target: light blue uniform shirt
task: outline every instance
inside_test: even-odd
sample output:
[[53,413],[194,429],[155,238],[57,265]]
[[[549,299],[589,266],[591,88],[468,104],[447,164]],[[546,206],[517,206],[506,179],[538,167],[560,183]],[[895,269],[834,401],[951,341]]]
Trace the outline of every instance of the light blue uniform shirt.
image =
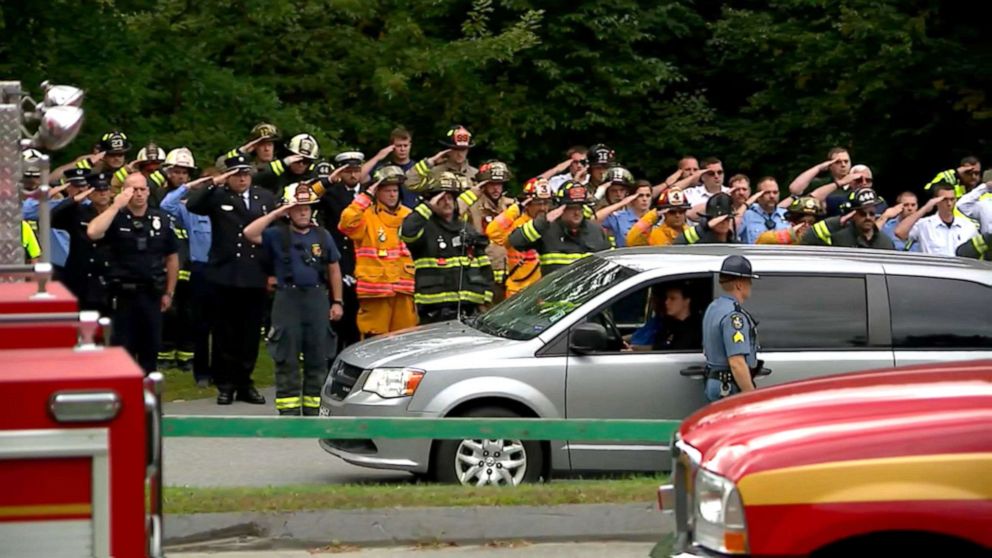
[[620,248],[626,246],[626,239],[629,232],[639,219],[633,212],[626,208],[615,212],[606,217],[602,223],[602,227],[606,229],[615,239],[615,247]]
[[738,311],[736,300],[728,295],[722,295],[713,301],[706,310],[703,320],[703,346],[707,367],[713,370],[730,370],[728,360],[730,356],[744,355],[749,368],[754,368],[757,364],[757,340],[752,334],[753,326],[748,315],[742,311]]
[[[60,267],[64,267],[69,253],[70,237],[67,231],[53,228],[51,231],[51,249],[50,260],[53,265]],[[36,224],[39,218],[39,213],[40,205],[37,199],[31,198],[23,200],[22,207],[22,216],[24,220]],[[49,200],[49,212],[65,200]]]
[[180,202],[190,190],[185,184],[166,194],[160,205],[161,209],[173,216],[179,226],[185,229],[189,238],[190,258],[192,262],[209,263],[209,254],[212,238],[212,232],[209,217],[192,213],[187,210],[185,204]]
[[[770,230],[781,230],[789,228],[789,223],[785,220],[786,211],[782,208],[776,207],[771,215],[767,214],[758,204],[752,204],[745,212],[743,216],[739,237],[742,243],[751,244],[756,244],[759,235]],[[770,223],[773,228],[768,228]]]

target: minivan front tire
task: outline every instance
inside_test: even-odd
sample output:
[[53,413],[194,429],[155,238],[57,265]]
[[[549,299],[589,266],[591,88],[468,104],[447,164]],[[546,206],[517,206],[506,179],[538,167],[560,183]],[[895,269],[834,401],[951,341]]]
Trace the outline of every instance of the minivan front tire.
[[[436,442],[433,466],[435,480],[441,483],[474,486],[514,486],[519,484],[540,482],[544,466],[544,452],[540,441],[502,440],[441,440]],[[465,412],[461,417],[520,418],[518,414],[501,407],[482,407]]]

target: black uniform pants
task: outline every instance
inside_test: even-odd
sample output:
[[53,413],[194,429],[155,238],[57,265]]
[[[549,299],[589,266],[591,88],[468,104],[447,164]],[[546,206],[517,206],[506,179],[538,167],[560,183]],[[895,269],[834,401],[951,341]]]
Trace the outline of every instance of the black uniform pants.
[[193,348],[193,372],[195,380],[212,379],[210,339],[211,334],[213,290],[206,278],[206,263],[192,262],[189,284],[190,290],[190,302],[192,317],[191,325]]
[[266,288],[251,288],[211,285],[213,301],[212,351],[212,369],[214,381],[219,390],[226,390],[246,388],[253,386],[251,377],[257,360],[265,307]]
[[[441,303],[439,304],[417,305],[417,311],[420,325],[458,319],[459,307],[458,303]],[[460,309],[462,317],[468,317],[476,315],[479,309],[478,305],[471,303],[462,303]]]
[[124,347],[140,365],[146,374],[156,370],[157,355],[161,340],[162,325],[161,294],[150,288],[139,288],[129,289],[125,288],[114,289],[112,328],[112,344]]
[[361,338],[357,323],[357,316],[359,308],[359,303],[356,286],[343,285],[343,299],[344,305],[342,319],[332,324],[337,337],[337,348],[339,352],[350,345],[358,342]]
[[191,291],[190,280],[179,280],[176,285],[175,295],[171,308],[163,315],[163,338],[158,358],[165,360],[174,360],[185,363],[193,359],[194,353],[192,295]]
[[[320,393],[328,372],[327,363],[335,355],[334,336],[329,319],[329,302],[326,288],[320,287],[298,288],[284,287],[276,290],[271,315],[271,325],[267,338],[267,346],[275,364],[276,390],[276,407],[280,414],[301,414],[318,415],[320,402]],[[302,390],[299,356],[302,352],[303,359]]]

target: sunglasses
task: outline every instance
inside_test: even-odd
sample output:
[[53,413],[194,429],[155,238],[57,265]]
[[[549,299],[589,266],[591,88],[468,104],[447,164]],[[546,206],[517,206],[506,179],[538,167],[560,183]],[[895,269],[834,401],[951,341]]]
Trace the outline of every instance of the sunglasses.
[[856,212],[857,214],[868,218],[872,218],[876,216],[876,212],[873,210],[857,210]]

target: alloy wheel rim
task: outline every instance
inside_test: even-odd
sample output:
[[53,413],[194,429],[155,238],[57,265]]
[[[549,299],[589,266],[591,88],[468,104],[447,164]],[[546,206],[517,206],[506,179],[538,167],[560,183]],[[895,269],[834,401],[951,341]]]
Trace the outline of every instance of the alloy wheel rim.
[[525,448],[520,440],[462,440],[455,453],[455,465],[456,476],[461,484],[480,486],[516,486],[522,482],[527,470],[527,457]]

